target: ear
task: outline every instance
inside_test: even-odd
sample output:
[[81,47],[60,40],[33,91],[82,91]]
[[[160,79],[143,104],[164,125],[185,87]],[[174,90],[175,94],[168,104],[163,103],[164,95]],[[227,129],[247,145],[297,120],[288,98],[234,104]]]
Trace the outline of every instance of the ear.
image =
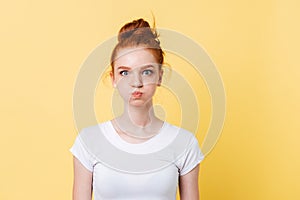
[[161,69],[159,73],[159,78],[157,86],[161,86],[162,78],[163,74],[163,70]]
[[113,87],[116,87],[116,85],[113,72],[111,70],[110,75],[110,76],[112,83]]

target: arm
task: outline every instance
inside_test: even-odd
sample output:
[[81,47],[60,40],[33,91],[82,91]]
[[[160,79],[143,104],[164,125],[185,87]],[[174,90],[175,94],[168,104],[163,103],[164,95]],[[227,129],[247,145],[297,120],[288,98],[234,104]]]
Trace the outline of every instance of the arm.
[[73,156],[74,170],[74,174],[73,193],[73,200],[91,200],[92,198],[92,181],[93,173],[86,169],[80,162],[77,158]]
[[179,181],[180,200],[199,200],[199,192],[198,181],[199,167],[199,163],[195,168],[188,173],[182,176],[180,176]]

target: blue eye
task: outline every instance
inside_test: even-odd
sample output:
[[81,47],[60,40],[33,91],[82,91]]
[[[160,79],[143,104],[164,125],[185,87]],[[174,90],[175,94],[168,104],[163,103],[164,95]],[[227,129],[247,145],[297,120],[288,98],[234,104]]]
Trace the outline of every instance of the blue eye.
[[151,70],[145,70],[141,73],[144,75],[150,75],[154,72]]
[[121,71],[119,73],[121,74],[119,75],[126,76],[130,73],[126,70]]

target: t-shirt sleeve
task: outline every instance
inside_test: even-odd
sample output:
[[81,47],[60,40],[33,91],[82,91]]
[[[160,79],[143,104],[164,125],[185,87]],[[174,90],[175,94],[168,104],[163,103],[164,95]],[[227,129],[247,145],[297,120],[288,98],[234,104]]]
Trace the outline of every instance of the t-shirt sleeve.
[[86,147],[81,137],[82,132],[83,134],[83,129],[76,138],[74,143],[72,147],[69,149],[72,154],[78,159],[85,168],[92,172],[93,172],[94,160],[92,155],[88,152]]
[[182,157],[179,160],[178,165],[179,171],[179,175],[181,176],[186,174],[196,167],[204,158],[204,156],[200,149],[197,139],[194,137],[192,137],[191,141]]

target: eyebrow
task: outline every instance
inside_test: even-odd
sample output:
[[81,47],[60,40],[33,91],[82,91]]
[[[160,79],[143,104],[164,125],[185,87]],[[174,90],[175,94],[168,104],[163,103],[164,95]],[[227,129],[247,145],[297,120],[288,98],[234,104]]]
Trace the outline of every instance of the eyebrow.
[[149,68],[154,68],[154,66],[150,64],[148,65],[146,65],[141,67],[142,69]]
[[[126,66],[120,66],[116,68],[118,69],[116,70],[125,70],[123,69],[128,70],[132,69],[131,68]],[[150,68],[154,68],[154,66],[150,64],[148,65],[142,66],[139,68],[143,69]]]
[[122,69],[127,69],[127,70],[132,68],[124,66],[119,66],[117,69],[117,70]]

